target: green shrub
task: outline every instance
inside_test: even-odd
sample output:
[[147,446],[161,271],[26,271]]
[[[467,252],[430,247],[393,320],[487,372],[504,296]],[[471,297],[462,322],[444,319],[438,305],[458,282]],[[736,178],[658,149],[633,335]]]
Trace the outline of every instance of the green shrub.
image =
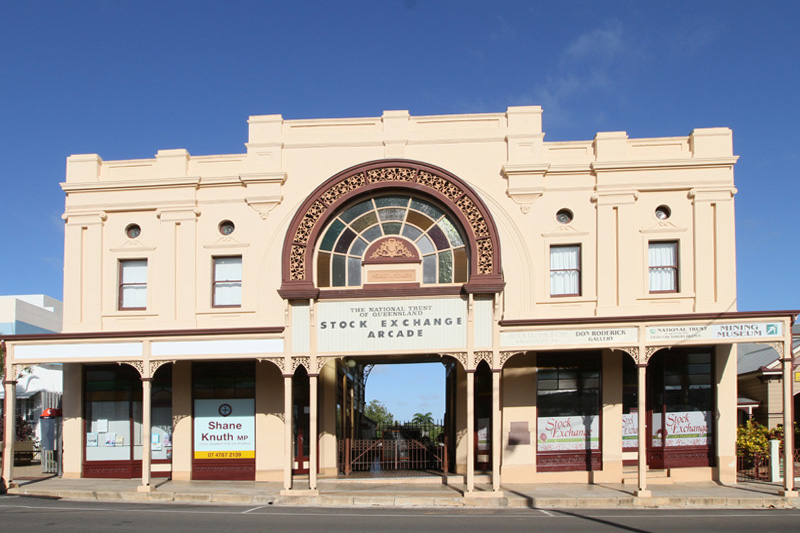
[[752,457],[758,454],[768,453],[771,434],[770,430],[766,427],[753,420],[748,420],[745,424],[738,427],[737,432],[737,455],[748,457]]

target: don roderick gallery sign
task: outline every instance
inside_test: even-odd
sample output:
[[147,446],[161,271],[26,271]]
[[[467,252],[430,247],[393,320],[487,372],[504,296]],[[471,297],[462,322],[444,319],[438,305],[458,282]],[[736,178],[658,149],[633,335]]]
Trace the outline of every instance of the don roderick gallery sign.
[[408,350],[466,348],[467,320],[467,305],[465,299],[455,298],[400,300],[375,300],[352,302],[319,302],[316,313],[317,347],[319,352],[384,351],[403,349]]

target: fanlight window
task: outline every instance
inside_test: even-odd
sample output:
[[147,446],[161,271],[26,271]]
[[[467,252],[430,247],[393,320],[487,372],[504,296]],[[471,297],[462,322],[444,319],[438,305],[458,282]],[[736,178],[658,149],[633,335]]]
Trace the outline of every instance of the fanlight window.
[[361,285],[362,263],[366,251],[371,243],[385,236],[399,235],[414,243],[422,260],[423,284],[450,283],[466,283],[468,276],[469,256],[463,231],[458,221],[454,217],[430,202],[405,195],[390,195],[371,198],[347,207],[330,222],[322,234],[317,255],[317,279],[319,287],[349,287]]

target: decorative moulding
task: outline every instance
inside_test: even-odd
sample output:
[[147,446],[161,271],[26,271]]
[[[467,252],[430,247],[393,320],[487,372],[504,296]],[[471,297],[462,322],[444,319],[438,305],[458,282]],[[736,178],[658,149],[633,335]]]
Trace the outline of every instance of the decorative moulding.
[[85,226],[92,225],[102,225],[107,220],[108,216],[105,211],[93,212],[81,212],[69,211],[62,214],[61,218],[69,225],[81,225]]
[[502,174],[506,178],[508,183],[506,194],[519,205],[522,213],[527,214],[530,210],[533,202],[537,200],[544,192],[544,177],[550,166],[549,164],[519,164],[515,165],[504,165],[502,169]]
[[419,262],[419,255],[416,248],[411,242],[399,237],[392,236],[380,239],[370,246],[364,256],[364,263],[398,263]]
[[155,250],[155,246],[147,246],[142,243],[135,240],[131,240],[125,242],[121,245],[117,247],[108,249],[111,252],[149,252]]
[[230,236],[222,236],[213,243],[204,245],[204,249],[223,249],[240,248],[244,248],[249,247],[250,243],[243,243],[238,241]]
[[580,231],[575,228],[572,224],[560,224],[555,226],[548,232],[542,233],[541,235],[546,238],[551,237],[558,237],[569,236],[580,237],[589,235],[589,233],[584,231]]
[[156,210],[156,216],[158,219],[163,221],[178,222],[189,220],[195,220],[201,215],[200,210],[195,207],[178,207],[174,208],[164,208]]
[[246,198],[245,201],[250,207],[257,211],[260,217],[265,221],[268,217],[270,212],[284,199],[282,195],[253,198]]
[[599,191],[593,194],[590,198],[591,201],[601,205],[612,206],[635,203],[639,197],[639,191],[618,191]]
[[472,273],[469,284],[481,285],[482,289],[499,284],[502,291],[501,257],[497,231],[488,209],[475,191],[459,178],[443,169],[424,163],[408,160],[378,160],[351,167],[328,179],[310,194],[292,219],[283,247],[283,281],[278,293],[285,299],[300,299],[318,294],[314,287],[313,260],[314,247],[321,230],[337,209],[356,197],[382,191],[389,187],[414,191],[414,193],[433,197],[457,218],[463,227],[471,249],[470,265]]
[[683,232],[687,231],[687,228],[677,226],[671,222],[667,221],[659,221],[653,227],[640,229],[641,234],[666,233],[670,233]]

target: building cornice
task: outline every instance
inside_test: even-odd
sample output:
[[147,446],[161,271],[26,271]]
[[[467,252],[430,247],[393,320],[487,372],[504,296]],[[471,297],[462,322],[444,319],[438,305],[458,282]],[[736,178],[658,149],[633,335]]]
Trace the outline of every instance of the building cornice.
[[284,326],[266,326],[264,327],[234,328],[207,328],[171,330],[139,330],[117,331],[83,332],[54,333],[48,334],[35,334],[5,335],[1,339],[6,342],[29,341],[51,341],[97,339],[174,337],[179,336],[232,336],[266,334],[280,334],[284,332]]
[[499,326],[506,327],[561,325],[590,324],[619,323],[668,322],[673,321],[751,319],[784,318],[789,317],[793,323],[796,316],[800,314],[800,310],[782,310],[776,311],[725,312],[717,313],[695,313],[660,315],[643,315],[596,317],[529,319],[508,319],[499,321]]
[[729,168],[734,166],[738,160],[738,156],[727,156],[729,157],[706,158],[667,159],[649,160],[602,161],[591,162],[590,166],[593,171],[599,173],[603,172],[626,171],[655,170],[672,170],[694,168]]
[[[201,182],[201,177],[197,176],[191,177],[177,177],[150,179],[124,180],[117,181],[107,180],[108,181],[75,183],[63,182],[60,185],[63,191],[67,193],[89,192],[112,191],[163,189],[168,188],[190,187],[195,188],[199,186]],[[238,175],[234,180],[239,181]]]

